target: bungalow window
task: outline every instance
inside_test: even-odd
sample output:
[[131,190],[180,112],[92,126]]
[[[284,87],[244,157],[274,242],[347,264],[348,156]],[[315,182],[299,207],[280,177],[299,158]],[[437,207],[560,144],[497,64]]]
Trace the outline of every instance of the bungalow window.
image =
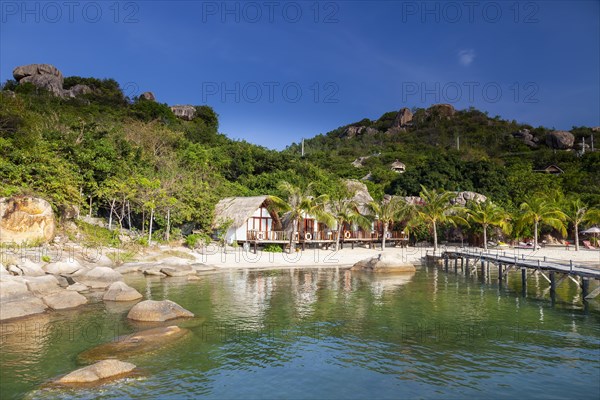
[[269,214],[262,207],[260,210],[260,217],[251,217],[248,221],[248,230],[253,230],[266,232],[270,230],[271,226],[270,225],[271,218]]
[[304,220],[304,232],[311,232],[311,234],[314,230],[314,219],[310,219],[306,218]]

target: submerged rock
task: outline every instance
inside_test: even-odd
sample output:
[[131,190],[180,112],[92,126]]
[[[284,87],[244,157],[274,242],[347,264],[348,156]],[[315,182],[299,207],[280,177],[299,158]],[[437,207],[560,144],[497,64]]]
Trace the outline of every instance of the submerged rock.
[[96,382],[105,379],[125,374],[132,371],[137,367],[133,364],[113,359],[106,359],[91,365],[74,371],[57,380],[56,382],[62,384],[85,383]]
[[175,277],[191,275],[196,273],[195,269],[191,267],[193,266],[187,265],[176,265],[178,266],[163,267],[160,271],[166,275],[171,277]]
[[415,272],[416,270],[415,266],[403,260],[399,257],[381,253],[376,256],[362,260],[353,265],[351,271],[383,272]]
[[105,301],[132,301],[140,299],[143,297],[137,290],[120,281],[111,284],[106,293],[104,294],[103,299]]
[[127,316],[127,318],[138,321],[159,322],[177,318],[188,317],[194,317],[193,313],[185,309],[174,302],[169,300],[160,301],[146,300],[135,305],[130,311]]
[[81,353],[78,357],[79,361],[87,362],[112,357],[126,358],[133,355],[155,350],[159,347],[164,345],[168,342],[181,338],[191,332],[187,329],[183,329],[176,326],[164,327],[149,329],[133,333],[129,335],[121,336],[110,342],[102,344]]

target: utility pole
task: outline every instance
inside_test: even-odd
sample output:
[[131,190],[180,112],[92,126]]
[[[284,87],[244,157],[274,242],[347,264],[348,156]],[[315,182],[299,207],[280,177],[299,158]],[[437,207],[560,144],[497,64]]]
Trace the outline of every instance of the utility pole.
[[458,152],[460,149],[460,138],[459,134],[457,134],[456,139],[456,146]]
[[592,132],[591,139],[591,152],[594,152],[594,135]]
[[582,137],[582,155],[585,154],[585,137]]
[[304,138],[302,139],[301,152],[301,156],[304,157]]

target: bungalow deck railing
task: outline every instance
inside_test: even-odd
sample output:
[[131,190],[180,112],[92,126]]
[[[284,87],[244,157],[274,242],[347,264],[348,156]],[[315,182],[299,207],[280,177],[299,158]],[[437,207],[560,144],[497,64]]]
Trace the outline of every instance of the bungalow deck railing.
[[286,241],[290,239],[285,231],[270,231],[249,230],[247,233],[247,240],[252,241]]
[[[247,230],[247,241],[266,241],[289,241],[289,233],[285,231],[271,231]],[[337,237],[337,231],[318,231],[318,232],[296,233],[295,238],[295,242],[324,241],[336,241]],[[382,239],[382,232],[347,231],[343,231],[340,240],[362,241],[377,241]],[[388,231],[387,240],[398,240],[407,239],[405,235],[399,231]]]

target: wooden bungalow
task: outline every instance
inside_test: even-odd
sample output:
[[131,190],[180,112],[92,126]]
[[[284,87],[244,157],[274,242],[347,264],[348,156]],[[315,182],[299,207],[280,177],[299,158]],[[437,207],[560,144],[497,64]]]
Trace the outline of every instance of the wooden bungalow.
[[222,199],[216,206],[214,215],[213,228],[217,230],[227,221],[231,221],[225,237],[227,243],[252,241],[253,240],[272,241],[280,241],[285,240],[284,233],[282,229],[281,222],[277,213],[272,206],[272,202],[269,196],[255,196],[253,197],[231,197]]
[[391,165],[390,169],[395,172],[399,173],[403,173],[406,171],[406,167],[405,164],[396,159]]
[[562,169],[555,165],[550,165],[545,168],[540,170],[534,170],[534,172],[538,172],[550,174],[555,175],[559,175],[564,173],[564,171]]

